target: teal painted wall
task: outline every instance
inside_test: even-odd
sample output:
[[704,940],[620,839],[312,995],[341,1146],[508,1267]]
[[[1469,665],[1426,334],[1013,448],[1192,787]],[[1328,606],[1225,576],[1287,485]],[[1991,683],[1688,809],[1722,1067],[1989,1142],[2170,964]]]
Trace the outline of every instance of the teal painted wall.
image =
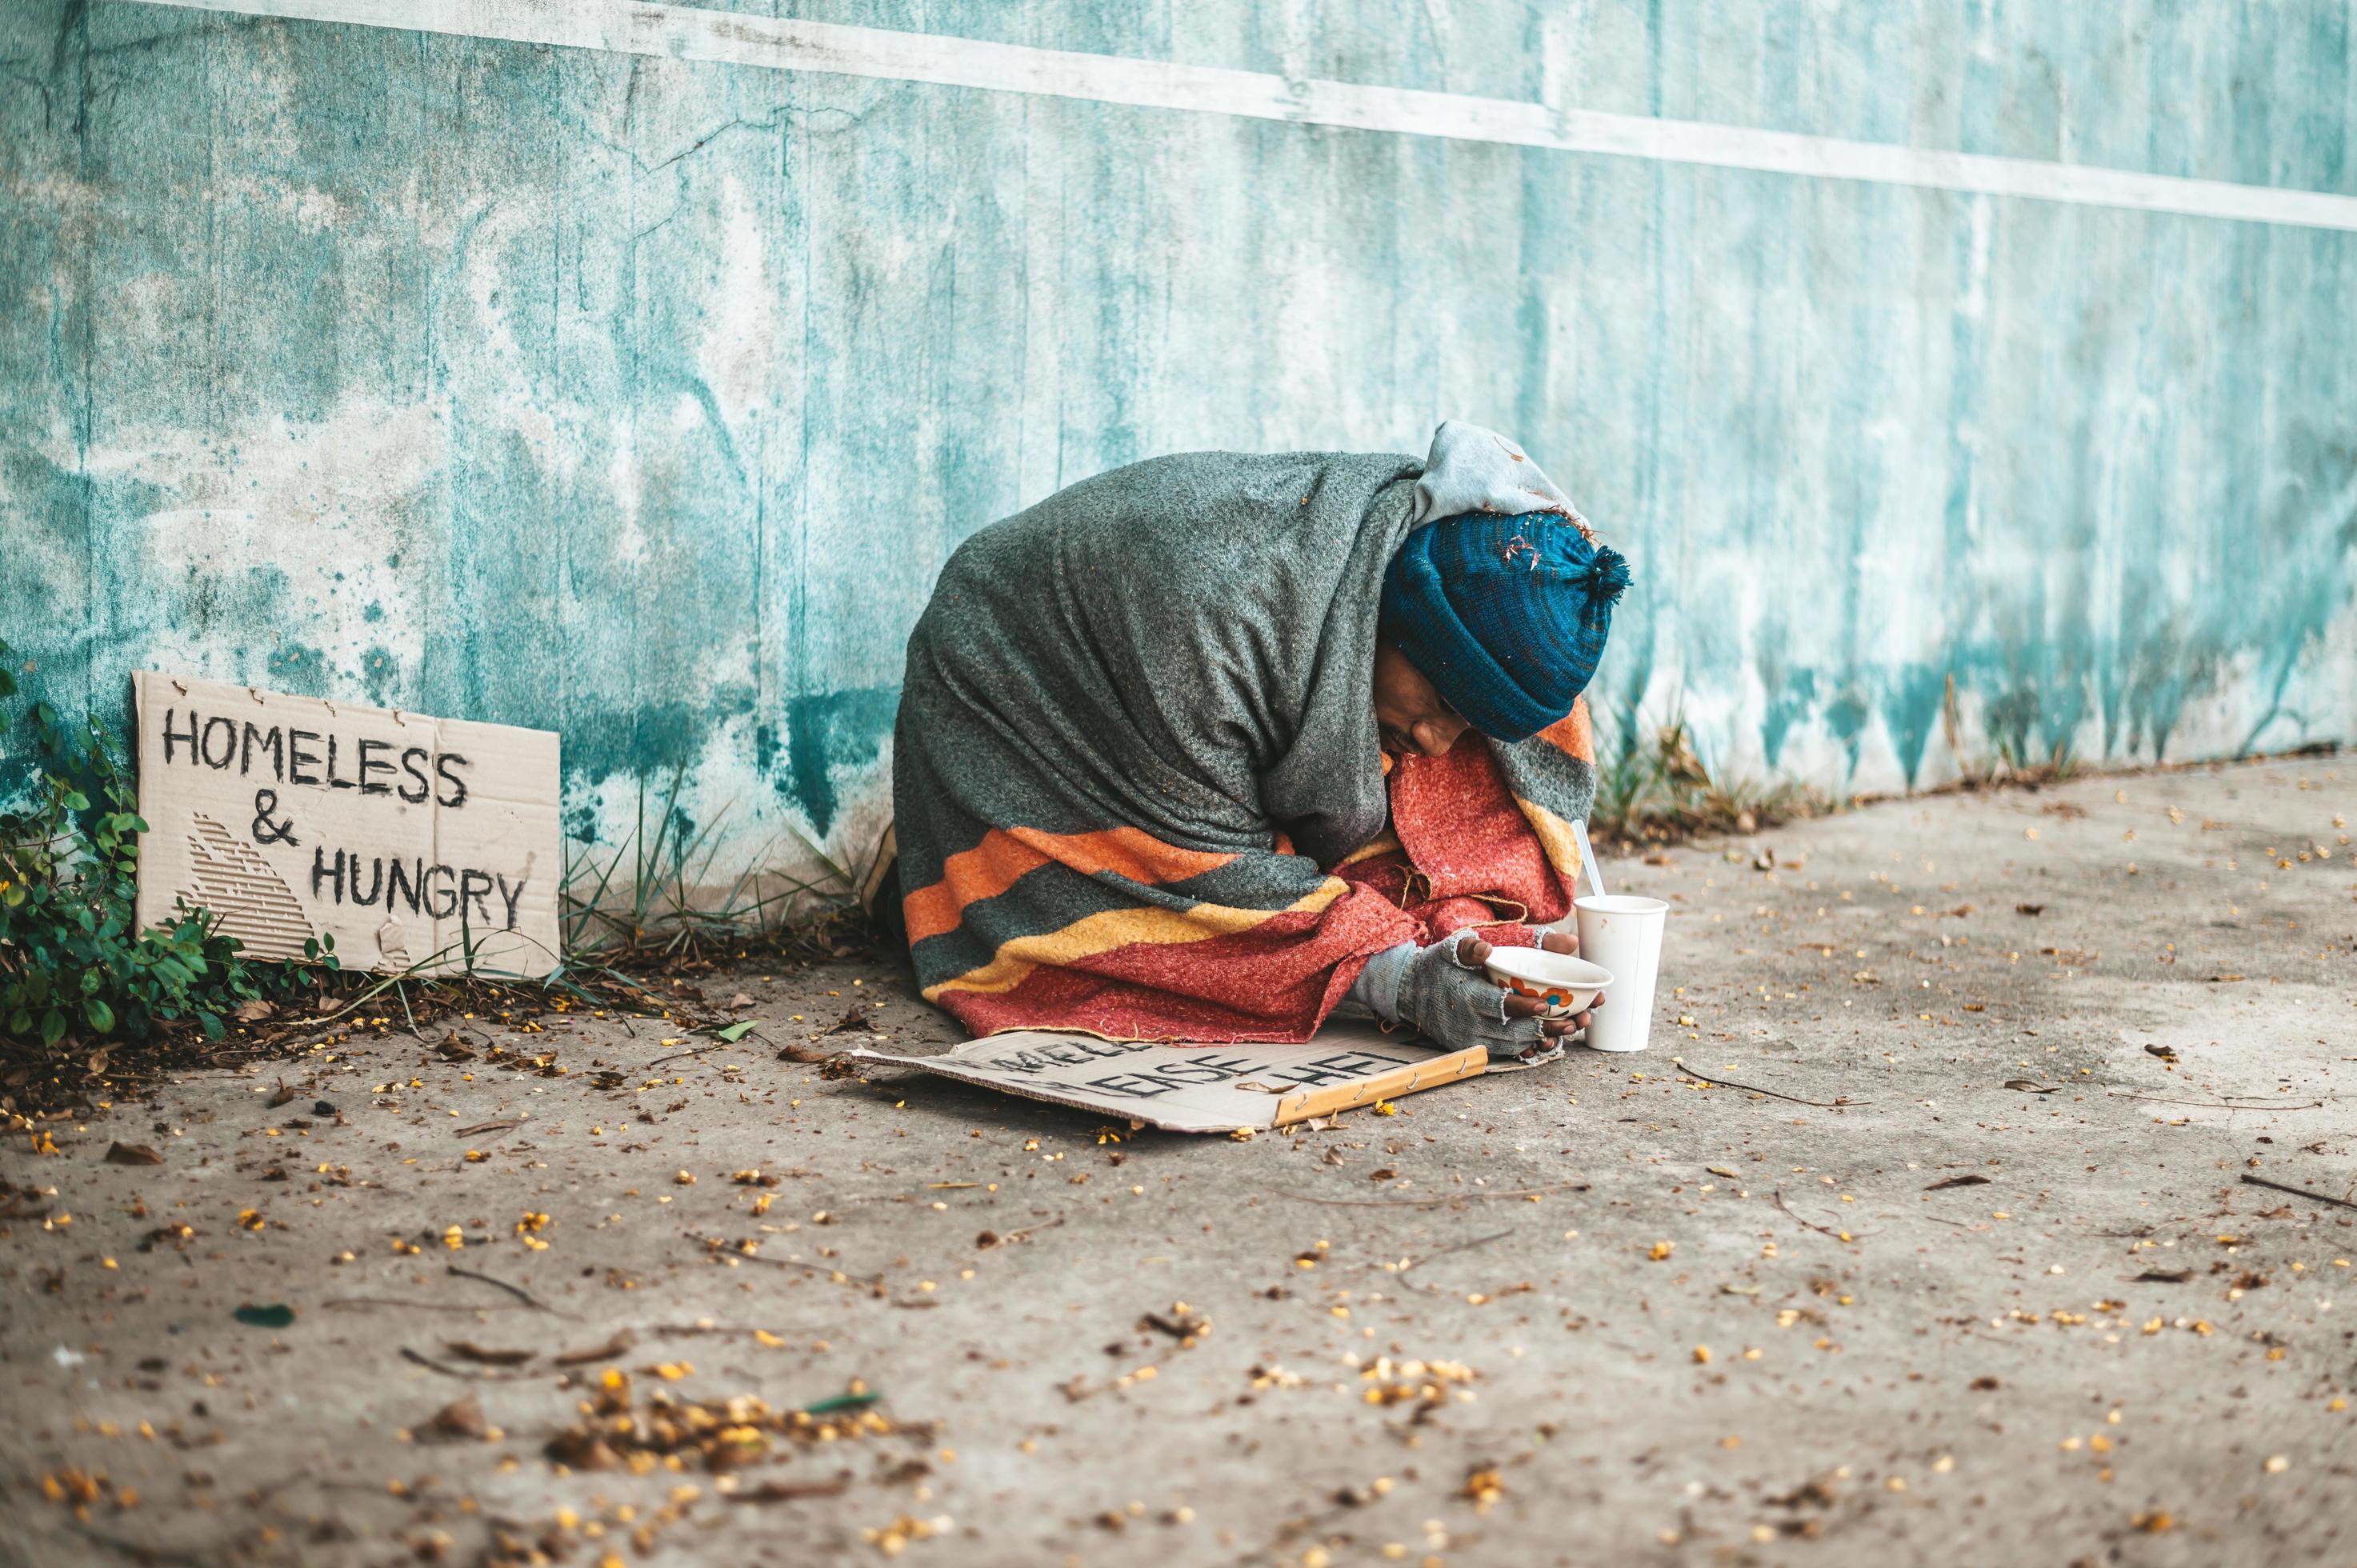
[[[610,841],[683,763],[691,818],[727,825],[727,866],[801,862],[789,827],[856,859],[880,825],[902,641],[943,559],[966,533],[1078,478],[1149,454],[1209,446],[1421,449],[1439,418],[1462,415],[1518,435],[1638,568],[1599,694],[1607,717],[1684,712],[1715,767],[1878,789],[1954,776],[1940,704],[1954,677],[1965,756],[2208,757],[2357,734],[2357,232],[2105,209],[975,91],[91,0],[5,0],[0,16],[0,620],[51,695],[115,712],[140,665],[564,731],[569,825]],[[994,5],[809,5],[815,19],[2344,194],[2357,193],[2357,15],[2347,3],[2059,5],[1984,0],[1760,0],[1706,6],[1500,0]]]

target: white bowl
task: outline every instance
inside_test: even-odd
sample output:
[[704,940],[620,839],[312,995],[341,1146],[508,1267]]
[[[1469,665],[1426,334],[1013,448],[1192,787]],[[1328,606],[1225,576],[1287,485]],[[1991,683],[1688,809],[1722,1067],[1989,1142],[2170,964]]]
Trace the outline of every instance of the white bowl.
[[1587,1009],[1612,981],[1611,972],[1578,956],[1535,948],[1494,946],[1484,968],[1490,978],[1515,993],[1540,1001],[1544,1017],[1556,1018],[1571,1016]]

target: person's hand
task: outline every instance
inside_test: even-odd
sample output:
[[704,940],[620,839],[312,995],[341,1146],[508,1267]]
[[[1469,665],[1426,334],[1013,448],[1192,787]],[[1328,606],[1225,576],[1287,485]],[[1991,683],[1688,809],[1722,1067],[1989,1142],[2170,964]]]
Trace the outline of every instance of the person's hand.
[[[1458,1049],[1481,1044],[1493,1058],[1535,1062],[1548,1059],[1560,1051],[1564,1037],[1588,1023],[1590,1013],[1568,1018],[1544,1018],[1543,1004],[1491,982],[1482,971],[1492,946],[1471,932],[1428,945],[1412,960],[1400,985],[1399,1014],[1426,1034]],[[1576,951],[1577,940],[1566,933],[1549,933],[1541,943],[1548,951]]]
[[[1544,1019],[1542,1037],[1560,1041],[1576,1032],[1587,1029],[1592,1021],[1593,1008],[1602,1006],[1604,999],[1600,993],[1593,1002],[1589,1010],[1566,1017]],[[1476,969],[1485,966],[1494,948],[1469,930],[1460,936],[1459,961]],[[1576,934],[1560,930],[1543,933],[1537,945],[1544,950],[1568,955],[1577,954],[1578,945]],[[1538,1001],[1509,993],[1505,1006],[1510,1015],[1526,1017],[1541,1015],[1544,1008]]]

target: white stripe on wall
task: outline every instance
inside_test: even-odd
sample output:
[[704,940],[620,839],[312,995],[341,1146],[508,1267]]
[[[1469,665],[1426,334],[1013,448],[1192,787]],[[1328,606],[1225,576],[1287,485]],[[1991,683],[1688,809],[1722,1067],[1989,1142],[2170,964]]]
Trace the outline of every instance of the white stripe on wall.
[[1906,146],[1447,93],[1363,85],[802,20],[761,17],[645,0],[139,0],[145,4],[253,16],[352,24],[700,61],[1013,91],[1103,102],[1899,186],[2357,232],[2357,197]]

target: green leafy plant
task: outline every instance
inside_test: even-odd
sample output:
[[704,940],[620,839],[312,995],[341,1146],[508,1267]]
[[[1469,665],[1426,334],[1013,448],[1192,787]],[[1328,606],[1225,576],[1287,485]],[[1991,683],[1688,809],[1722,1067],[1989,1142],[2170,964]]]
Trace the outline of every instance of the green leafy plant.
[[[247,1001],[282,997],[317,984],[318,972],[339,969],[331,938],[306,942],[307,965],[265,965],[245,960],[237,939],[221,933],[209,912],[179,904],[167,925],[142,933],[134,915],[139,834],[147,829],[135,809],[135,791],[115,744],[95,716],[69,726],[48,703],[38,701],[12,732],[6,712],[0,709],[0,740],[28,738],[33,767],[28,797],[17,810],[0,814],[0,1033],[53,1047],[68,1036],[142,1039],[174,1023],[192,1023],[211,1039],[224,1036],[227,1018]],[[17,694],[8,644],[0,640],[0,703]]]

